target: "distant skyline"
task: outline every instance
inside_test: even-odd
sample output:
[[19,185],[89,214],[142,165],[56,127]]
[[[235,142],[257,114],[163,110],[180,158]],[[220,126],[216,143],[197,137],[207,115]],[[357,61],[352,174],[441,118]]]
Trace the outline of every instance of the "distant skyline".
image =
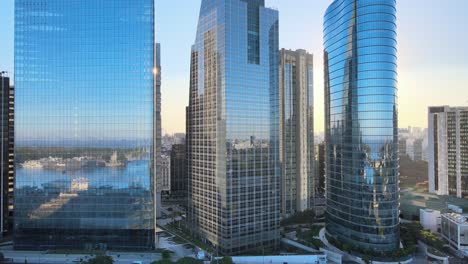
[[[466,14],[468,7],[468,1],[464,0],[412,0],[410,1],[398,1],[397,6],[399,77],[399,127],[415,126],[420,127],[427,127],[427,107],[434,105],[468,106],[468,36],[464,34],[468,21]],[[162,55],[162,126],[165,133],[185,132],[185,107],[188,103],[190,55],[190,48],[195,38],[200,0],[156,0],[156,40],[161,43]],[[332,0],[319,1],[301,0],[266,0],[266,6],[278,8],[280,17],[280,48],[293,49],[305,49],[314,55],[314,66],[315,128],[317,132],[323,131],[324,121],[323,66],[323,14]],[[14,0],[4,0],[0,9],[0,34],[2,40],[0,44],[0,69],[8,71],[13,77],[13,48]]]

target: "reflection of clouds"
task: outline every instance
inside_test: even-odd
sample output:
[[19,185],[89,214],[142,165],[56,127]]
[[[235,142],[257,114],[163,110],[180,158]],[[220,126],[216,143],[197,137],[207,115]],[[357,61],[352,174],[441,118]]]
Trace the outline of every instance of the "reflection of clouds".
[[61,17],[64,15],[62,14],[54,13],[46,11],[27,11],[27,9],[22,9],[22,12],[23,16],[34,17],[34,16],[41,17]]
[[56,26],[44,25],[32,25],[30,26],[23,26],[22,31],[57,31],[55,32],[61,31],[65,31],[65,28],[60,27]]

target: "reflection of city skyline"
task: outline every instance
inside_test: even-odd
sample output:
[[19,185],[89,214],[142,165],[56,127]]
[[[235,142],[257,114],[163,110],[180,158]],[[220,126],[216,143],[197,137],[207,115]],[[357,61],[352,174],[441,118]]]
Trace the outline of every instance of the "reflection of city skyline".
[[81,138],[77,139],[71,138],[58,138],[26,139],[19,138],[14,144],[18,147],[45,147],[49,146],[54,147],[77,147],[118,148],[132,148],[140,146],[148,146],[151,142],[153,138],[144,138],[140,139],[134,138],[122,138],[110,139],[112,138],[104,139],[93,138]]
[[27,187],[43,189],[46,189],[52,186],[66,192],[70,191],[73,181],[77,179],[81,179],[85,180],[90,188],[97,188],[104,187],[112,189],[117,189],[128,188],[132,186],[138,186],[146,189],[150,188],[151,183],[147,177],[149,166],[148,160],[137,160],[129,162],[125,167],[99,167],[91,169],[90,168],[75,170],[52,170],[40,168],[31,168],[17,167],[16,172],[20,180],[16,182],[16,188],[19,189]]

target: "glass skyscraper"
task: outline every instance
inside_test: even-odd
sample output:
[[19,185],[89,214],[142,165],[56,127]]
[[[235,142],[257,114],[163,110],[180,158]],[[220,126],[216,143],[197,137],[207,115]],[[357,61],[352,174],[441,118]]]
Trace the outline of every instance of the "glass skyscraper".
[[395,251],[399,246],[398,159],[397,100],[396,0],[335,0],[327,10],[324,18],[325,76],[326,154],[326,230],[328,235],[349,244],[375,251]]
[[14,248],[38,250],[60,248],[85,249],[151,249],[154,245],[154,183],[153,178],[154,96],[154,0],[121,0],[107,1],[85,0],[66,1],[60,0],[15,0],[15,115],[16,164]]
[[188,196],[189,203],[188,222],[195,235],[214,246],[222,254],[230,255],[277,247],[279,243],[280,196],[279,137],[278,67],[279,63],[278,30],[278,11],[266,8],[263,0],[202,0],[195,43],[192,48],[191,59],[190,103],[187,112],[187,149],[189,177]]

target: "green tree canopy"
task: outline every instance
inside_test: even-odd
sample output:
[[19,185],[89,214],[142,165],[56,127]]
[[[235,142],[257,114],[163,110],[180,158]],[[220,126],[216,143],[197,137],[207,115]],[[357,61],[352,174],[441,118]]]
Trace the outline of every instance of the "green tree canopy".
[[91,259],[85,262],[82,263],[86,264],[113,264],[114,262],[113,258],[109,256],[98,256],[96,257]]
[[203,264],[203,262],[204,261],[193,258],[189,257],[185,257],[180,259],[175,263],[178,264]]

